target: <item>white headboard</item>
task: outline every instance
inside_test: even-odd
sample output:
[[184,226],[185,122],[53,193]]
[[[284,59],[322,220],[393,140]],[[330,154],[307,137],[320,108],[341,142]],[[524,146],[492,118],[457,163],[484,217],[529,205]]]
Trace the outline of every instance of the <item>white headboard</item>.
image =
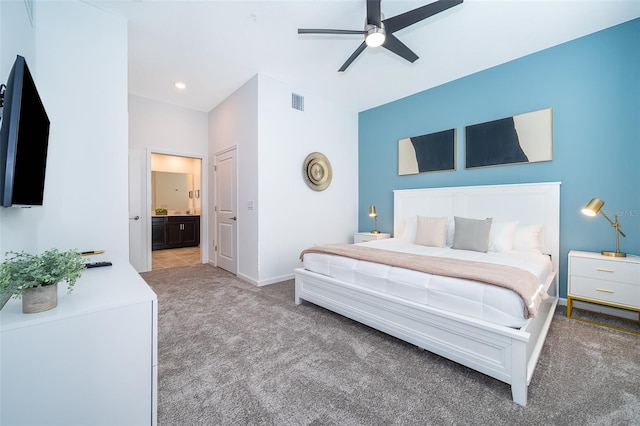
[[417,215],[430,217],[455,216],[478,219],[492,217],[494,221],[518,221],[522,225],[543,224],[542,241],[545,253],[550,254],[556,274],[559,269],[559,234],[560,182],[496,185],[417,189],[409,190],[394,190],[394,236],[398,236],[407,220],[415,220]]

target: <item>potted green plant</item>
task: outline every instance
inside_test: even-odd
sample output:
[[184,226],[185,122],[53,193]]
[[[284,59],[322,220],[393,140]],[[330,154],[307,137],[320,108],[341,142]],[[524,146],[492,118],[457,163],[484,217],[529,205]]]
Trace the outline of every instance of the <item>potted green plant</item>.
[[7,294],[12,294],[17,298],[22,298],[22,309],[24,313],[31,313],[40,312],[57,307],[57,284],[65,281],[68,285],[68,292],[72,291],[74,285],[87,267],[78,250],[71,250],[62,252],[54,248],[39,255],[30,254],[25,252],[6,252],[7,259],[0,266],[0,293]]

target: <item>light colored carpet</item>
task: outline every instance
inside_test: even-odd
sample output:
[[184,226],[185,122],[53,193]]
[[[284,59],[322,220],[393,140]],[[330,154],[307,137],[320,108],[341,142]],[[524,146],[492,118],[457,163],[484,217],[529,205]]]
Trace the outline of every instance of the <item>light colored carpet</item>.
[[142,273],[143,277],[157,293],[159,302],[159,352],[158,419],[160,425],[509,425],[640,425],[640,338],[634,335],[565,319],[563,306],[556,314],[529,389],[529,402],[526,408],[513,403],[508,385],[309,303],[295,306],[293,280],[258,288],[210,264]]

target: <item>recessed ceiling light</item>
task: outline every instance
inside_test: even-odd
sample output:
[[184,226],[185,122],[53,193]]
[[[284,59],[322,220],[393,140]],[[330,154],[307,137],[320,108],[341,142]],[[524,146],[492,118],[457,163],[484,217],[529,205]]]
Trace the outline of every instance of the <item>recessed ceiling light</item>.
[[182,90],[186,88],[186,84],[183,82],[177,81],[179,82],[174,82],[174,87]]

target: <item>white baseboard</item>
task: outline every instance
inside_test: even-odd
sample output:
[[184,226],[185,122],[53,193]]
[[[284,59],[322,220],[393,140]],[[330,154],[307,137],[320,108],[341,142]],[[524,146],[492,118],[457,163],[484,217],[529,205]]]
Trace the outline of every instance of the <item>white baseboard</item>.
[[260,280],[257,286],[261,286],[278,283],[285,281],[294,279],[294,275],[293,272],[290,274],[283,275],[276,277],[275,277],[265,280]]
[[[289,280],[294,279],[294,275],[293,273],[271,278],[264,280],[257,280],[253,278],[241,273],[237,273],[236,276],[240,279],[251,284],[259,287],[262,286],[278,283]],[[212,264],[211,262],[208,263]]]
[[237,277],[247,282],[256,286],[259,286],[258,281],[257,281],[254,279],[241,273],[239,273],[238,272]]
[[293,273],[272,278],[264,280],[255,280],[255,279],[242,274],[238,272],[237,277],[247,282],[259,287],[271,284],[279,283],[285,281],[290,280],[295,278]]

